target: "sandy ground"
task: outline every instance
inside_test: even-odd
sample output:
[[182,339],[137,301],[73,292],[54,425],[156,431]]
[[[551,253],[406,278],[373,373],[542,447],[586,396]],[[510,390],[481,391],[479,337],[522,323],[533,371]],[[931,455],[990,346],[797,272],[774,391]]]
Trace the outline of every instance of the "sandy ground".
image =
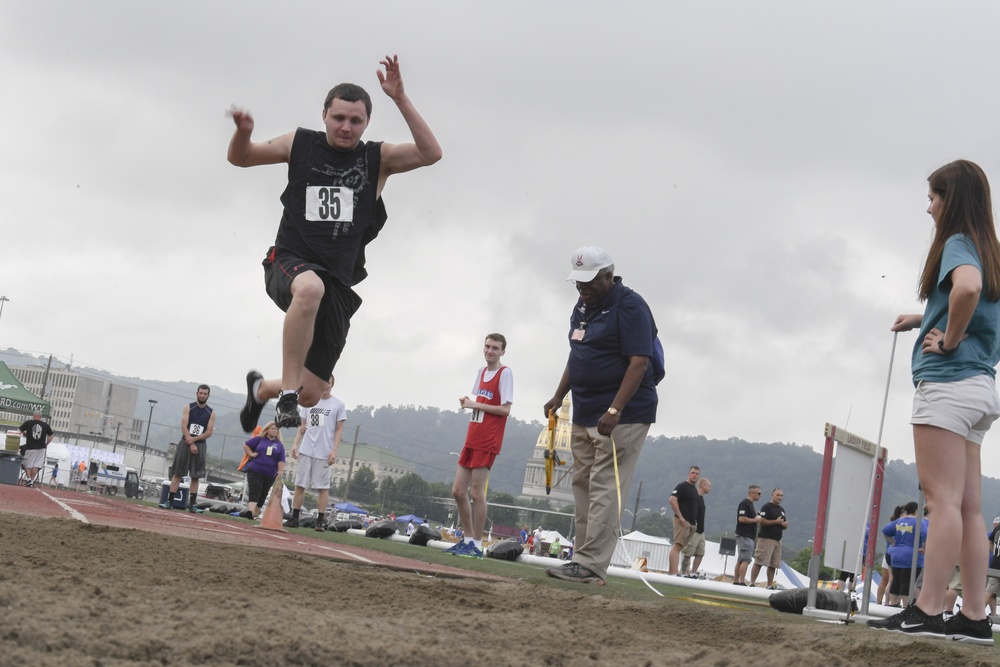
[[320,556],[14,513],[0,504],[0,664],[37,667],[148,665],[435,665],[566,665],[675,665],[716,666],[756,664],[785,665],[936,665],[997,665],[1000,648],[967,646],[811,620],[766,609],[711,606],[670,597],[632,603],[607,595],[613,587],[626,585],[613,580],[604,588],[553,582],[552,586],[509,580],[490,581],[437,577],[378,566],[339,562]]

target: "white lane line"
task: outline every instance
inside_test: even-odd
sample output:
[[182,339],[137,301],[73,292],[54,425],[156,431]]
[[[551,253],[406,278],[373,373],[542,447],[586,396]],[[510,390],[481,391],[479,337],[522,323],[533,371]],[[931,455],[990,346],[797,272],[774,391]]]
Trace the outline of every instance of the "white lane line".
[[299,545],[305,545],[330,551],[370,564],[375,564],[375,561],[363,557],[359,555],[338,549],[312,543],[302,542],[298,542]]
[[84,523],[89,523],[88,519],[82,514],[57,498],[52,496],[43,490],[42,494],[54,502],[66,511],[72,518]]

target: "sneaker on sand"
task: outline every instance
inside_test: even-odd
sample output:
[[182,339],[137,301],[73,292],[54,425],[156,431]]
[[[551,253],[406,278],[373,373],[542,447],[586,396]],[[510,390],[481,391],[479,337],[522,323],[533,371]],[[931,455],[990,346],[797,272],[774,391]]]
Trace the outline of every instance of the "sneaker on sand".
[[276,425],[280,428],[298,428],[301,424],[301,418],[299,413],[298,400],[298,392],[290,392],[280,397],[277,404],[275,419]]
[[868,627],[911,635],[945,639],[945,624],[941,614],[931,616],[926,614],[915,604],[911,604],[902,611],[890,617],[882,619],[874,619],[867,622]]
[[992,627],[992,623],[989,617],[975,621],[969,619],[960,612],[945,620],[945,634],[947,639],[963,642],[992,646],[994,642]]
[[264,404],[257,402],[254,390],[254,386],[258,380],[262,380],[262,374],[252,369],[246,376],[247,386],[247,396],[245,404],[241,410],[239,416],[242,429],[247,433],[251,433],[258,424],[259,420]]
[[601,586],[605,585],[605,581],[590,570],[582,566],[575,562],[570,562],[560,567],[546,568],[547,575],[558,579],[580,583],[589,583]]

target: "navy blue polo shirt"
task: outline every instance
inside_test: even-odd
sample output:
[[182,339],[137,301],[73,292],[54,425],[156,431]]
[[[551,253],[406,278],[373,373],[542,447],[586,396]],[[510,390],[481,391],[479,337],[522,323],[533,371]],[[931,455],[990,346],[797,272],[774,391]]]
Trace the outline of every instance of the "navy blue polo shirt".
[[[584,426],[594,426],[611,405],[620,387],[631,356],[644,356],[652,358],[654,341],[657,331],[651,311],[642,297],[622,284],[620,277],[615,277],[613,286],[600,302],[587,308],[579,299],[571,317],[569,336],[570,348],[568,367],[573,407],[572,423]],[[640,386],[621,412],[619,423],[654,423],[658,401],[653,376],[653,365],[650,361]]]

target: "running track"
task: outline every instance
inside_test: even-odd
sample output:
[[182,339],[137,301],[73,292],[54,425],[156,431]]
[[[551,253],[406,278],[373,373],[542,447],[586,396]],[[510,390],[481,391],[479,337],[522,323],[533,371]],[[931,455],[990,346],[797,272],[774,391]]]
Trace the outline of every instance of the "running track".
[[178,510],[168,510],[115,498],[75,491],[25,487],[0,484],[0,511],[44,518],[62,518],[94,524],[242,546],[276,549],[326,558],[333,560],[448,577],[495,580],[499,577],[387,554],[359,546],[341,544],[295,532],[272,531],[260,528],[248,521],[225,518],[213,513],[194,514]]

